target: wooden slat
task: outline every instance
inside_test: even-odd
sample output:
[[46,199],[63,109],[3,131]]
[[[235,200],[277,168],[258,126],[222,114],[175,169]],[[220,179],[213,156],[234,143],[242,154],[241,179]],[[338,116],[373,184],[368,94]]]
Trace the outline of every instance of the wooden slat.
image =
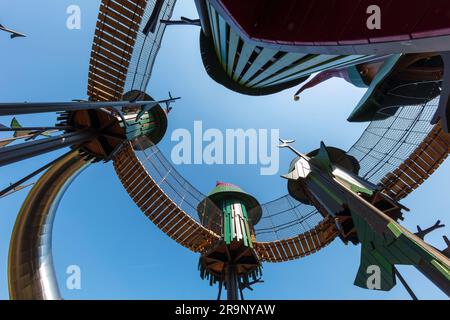
[[114,36],[112,36],[107,33],[102,32],[98,29],[96,29],[95,32],[95,38],[93,39],[98,39],[96,43],[100,45],[105,42],[109,43],[131,54],[133,50],[133,47],[135,43],[135,41],[133,41],[129,43],[124,42],[118,38]]
[[129,64],[129,59],[126,57],[124,57],[125,53],[106,43],[104,43],[101,47],[95,44],[93,45],[92,54],[96,53],[97,54],[101,56],[110,61],[114,62],[118,65],[123,67],[124,68],[128,68]]
[[[127,45],[121,46],[117,46],[123,50],[128,46],[134,46],[136,39],[136,38],[127,35],[116,31],[114,28],[102,23],[100,23],[97,28],[101,33],[100,37],[95,36],[94,39],[94,43],[100,45],[102,45],[106,42],[102,41],[104,33],[105,34],[111,36],[109,37],[114,37],[123,42]],[[127,52],[130,53],[132,52]]]
[[144,9],[140,6],[136,2],[128,0],[109,0],[111,4],[113,1],[118,3],[130,11],[134,14],[138,16],[142,16],[144,12]]
[[280,241],[280,246],[282,246],[284,251],[287,255],[289,260],[293,259],[294,258],[294,254],[292,254],[292,253],[287,242],[285,241]]
[[101,0],[100,10],[96,26],[90,62],[90,69],[88,84],[88,94],[92,101],[98,101],[119,100],[122,96],[129,64],[132,57],[132,53],[147,2],[147,0]]
[[307,242],[310,249],[311,253],[313,253],[317,251],[313,241],[312,238],[312,237],[309,231],[308,231],[303,235],[305,235],[305,239]]
[[[124,36],[132,41],[137,38],[137,29],[134,25],[130,25],[126,26],[113,19],[107,15],[100,14],[98,18],[97,24],[97,28],[111,34],[117,35]],[[123,40],[127,43],[129,40]]]
[[381,181],[384,189],[388,194],[394,195],[395,199],[399,200],[405,197],[411,192],[422,184],[427,178],[431,176],[447,157],[450,145],[450,136],[444,132],[438,123],[424,140],[408,158],[396,169],[391,173],[387,174]]
[[118,13],[112,10],[111,11],[111,7],[107,7],[102,4],[101,3],[99,15],[99,20],[101,16],[108,16],[113,19],[125,25],[127,25],[131,28],[135,29],[135,30],[139,28],[139,24],[135,21],[126,17],[125,15],[121,14]]

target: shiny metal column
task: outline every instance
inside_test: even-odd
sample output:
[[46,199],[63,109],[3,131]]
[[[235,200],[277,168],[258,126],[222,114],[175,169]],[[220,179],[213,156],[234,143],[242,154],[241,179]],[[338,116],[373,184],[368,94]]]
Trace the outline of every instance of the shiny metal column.
[[52,232],[54,219],[59,202],[67,188],[73,180],[89,163],[82,158],[77,151],[73,151],[50,167],[37,182],[24,201],[16,220],[10,243],[8,266],[8,278],[10,299],[56,300],[61,298],[54,270],[52,254]]

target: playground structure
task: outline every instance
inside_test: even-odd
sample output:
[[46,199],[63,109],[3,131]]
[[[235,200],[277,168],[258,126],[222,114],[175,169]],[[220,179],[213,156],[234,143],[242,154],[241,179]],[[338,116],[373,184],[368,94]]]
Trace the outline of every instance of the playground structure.
[[[429,96],[420,104],[382,106],[375,111],[367,128],[352,148],[346,152],[333,148],[340,161],[336,161],[331,148],[316,154],[328,155],[328,162],[342,166],[365,181],[363,185],[353,189],[339,182],[338,187],[345,192],[347,201],[367,205],[368,200],[363,197],[366,186],[372,186],[369,191],[379,196],[370,199],[369,213],[362,217],[353,214],[343,216],[330,209],[321,196],[312,197],[309,189],[302,193],[296,184],[288,185],[288,195],[263,204],[233,185],[220,182],[210,195],[204,195],[181,176],[156,146],[165,133],[170,105],[176,98],[154,101],[145,91],[165,28],[176,1],[157,1],[153,5],[144,0],[101,1],[91,58],[88,85],[89,101],[51,104],[4,104],[0,106],[0,115],[50,111],[61,112],[58,123],[52,128],[21,128],[38,135],[51,130],[63,131],[63,137],[50,137],[1,148],[1,166],[63,147],[71,146],[72,150],[40,171],[47,170],[30,192],[19,213],[11,240],[8,274],[11,299],[61,299],[54,274],[51,251],[51,231],[58,204],[71,181],[90,163],[111,160],[122,185],[139,208],[158,228],[182,246],[200,254],[199,267],[201,277],[209,279],[210,284],[219,283],[219,299],[224,285],[229,299],[243,298],[243,290],[260,281],[262,262],[280,262],[305,257],[322,249],[337,238],[345,242],[362,243],[364,252],[371,243],[361,240],[360,226],[367,224],[372,228],[371,219],[380,218],[390,229],[375,230],[377,235],[392,231],[402,247],[410,247],[411,243],[419,244],[420,257],[412,254],[409,260],[390,259],[390,275],[382,277],[390,281],[381,289],[388,290],[395,284],[394,264],[403,263],[415,265],[448,294],[450,267],[448,255],[425,244],[398,224],[403,207],[398,202],[420,186],[440,165],[448,155],[450,142],[447,121],[449,70],[447,66],[448,56],[442,54],[446,74],[432,84],[440,93]],[[377,203],[390,204],[391,215],[381,212]],[[378,248],[386,254],[396,251],[382,243]],[[360,271],[354,284],[366,286]],[[300,79],[310,75],[312,71],[301,75]],[[361,263],[362,271],[367,264]],[[166,104],[166,110],[159,104]]]

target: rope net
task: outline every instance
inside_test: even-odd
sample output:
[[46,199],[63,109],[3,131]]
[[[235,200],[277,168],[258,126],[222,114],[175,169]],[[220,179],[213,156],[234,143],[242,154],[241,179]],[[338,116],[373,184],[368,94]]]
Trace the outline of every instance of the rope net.
[[[393,106],[385,107],[378,111],[375,116],[361,136],[348,152],[348,154],[353,156],[359,161],[361,168],[359,175],[364,178],[375,184],[379,184],[382,178],[393,171],[407,159],[414,151],[430,132],[433,128],[431,121],[437,109],[440,100],[440,96],[436,97],[431,97],[428,102],[417,105]],[[385,116],[394,112],[393,115],[385,119]],[[436,82],[435,86],[440,87],[440,83]]]
[[[166,25],[160,22],[162,20],[169,20],[173,12],[176,0],[148,0],[142,19],[141,23],[134,47],[133,53],[128,70],[124,91],[127,92],[133,90],[145,91],[149,82],[155,60],[158,52],[160,48]],[[148,28],[153,24],[154,28]]]

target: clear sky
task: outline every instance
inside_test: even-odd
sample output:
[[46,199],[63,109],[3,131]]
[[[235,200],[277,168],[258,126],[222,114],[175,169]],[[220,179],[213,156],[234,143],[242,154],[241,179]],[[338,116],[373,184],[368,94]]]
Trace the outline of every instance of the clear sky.
[[[122,187],[110,163],[97,163],[87,168],[71,185],[61,202],[55,222],[53,236],[53,255],[62,296],[67,299],[216,299],[217,288],[200,279],[197,269],[198,255],[180,246],[157,229],[139,210]],[[365,91],[348,86],[343,80],[331,80],[303,94],[300,102],[294,102],[292,98],[295,89],[264,97],[249,97],[234,93],[220,86],[208,77],[201,62],[198,40],[200,29],[192,26],[171,26],[167,29],[147,92],[155,98],[165,99],[169,90],[181,98],[170,115],[168,132],[159,146],[168,158],[175,142],[170,141],[170,134],[177,128],[193,129],[194,120],[203,120],[203,128],[232,129],[279,129],[281,137],[296,139],[295,147],[306,152],[317,148],[320,141],[347,150],[365,129],[366,124],[351,124],[344,121]],[[27,38],[10,39],[7,34],[0,32],[0,102],[37,101],[67,101],[86,98],[89,56],[99,4],[99,0],[44,0],[40,1],[0,0],[0,23],[27,34]],[[264,283],[256,285],[253,292],[245,291],[246,299],[409,299],[405,290],[400,283],[390,292],[375,292],[352,286],[359,264],[360,246],[345,246],[339,239],[321,251],[302,259],[280,264],[264,264],[263,275]],[[293,154],[281,150],[279,174],[261,177],[258,165],[181,165],[176,168],[203,193],[209,192],[217,180],[236,183],[263,203],[287,193],[286,182],[278,176],[285,173]],[[438,219],[448,223],[448,193],[450,181],[450,165],[447,161],[422,187],[402,202],[411,209],[402,224],[413,231],[417,224],[427,228]],[[0,299],[8,299],[7,262],[9,241],[15,218],[27,191],[22,191],[0,201]],[[54,153],[0,168],[1,188],[17,180],[63,152]],[[447,298],[414,268],[399,266],[400,270],[420,299],[443,299]],[[82,274],[82,290],[68,290],[65,285],[67,265],[80,265]],[[73,3],[81,7],[82,21],[81,30],[67,30],[66,25],[66,8]],[[54,124],[56,117],[51,115],[18,116],[23,125],[39,125]],[[198,17],[192,0],[179,0],[173,16]],[[426,241],[439,248],[443,248],[442,235],[449,234],[449,226],[428,236]],[[1,117],[0,122],[8,125],[11,117]]]

